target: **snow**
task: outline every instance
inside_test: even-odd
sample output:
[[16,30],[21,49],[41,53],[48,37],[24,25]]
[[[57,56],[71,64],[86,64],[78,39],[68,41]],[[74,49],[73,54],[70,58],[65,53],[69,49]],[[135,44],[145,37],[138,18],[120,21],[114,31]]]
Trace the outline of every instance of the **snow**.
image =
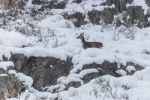
[[[50,11],[53,15],[48,15],[39,21],[36,22],[37,28],[41,29],[40,33],[40,37],[37,36],[27,36],[22,34],[18,32],[0,29],[0,61],[3,55],[10,59],[12,53],[20,53],[25,55],[28,57],[33,56],[50,57],[54,57],[62,60],[66,60],[68,56],[72,58],[73,68],[70,72],[68,76],[60,77],[57,81],[58,85],[57,87],[61,86],[62,87],[72,81],[80,82],[82,86],[78,88],[70,88],[66,91],[60,91],[58,94],[56,93],[53,94],[49,92],[40,92],[33,89],[31,94],[29,91],[32,87],[33,82],[32,78],[21,73],[17,73],[17,72],[13,70],[9,71],[9,74],[15,74],[18,80],[22,81],[25,85],[29,87],[29,90],[27,90],[23,93],[17,98],[7,99],[10,100],[39,100],[39,98],[45,97],[49,100],[57,96],[62,100],[125,100],[150,100],[150,95],[149,97],[150,89],[150,53],[150,33],[149,35],[150,27],[141,29],[137,28],[133,28],[134,34],[134,39],[132,40],[126,37],[126,33],[116,33],[120,30],[114,31],[114,26],[110,26],[92,25],[90,24],[84,25],[79,28],[75,28],[72,22],[66,20],[59,14],[66,12],[70,13],[77,12],[86,13],[92,10],[103,10],[106,6],[98,6],[106,0],[85,0],[80,4],[72,3],[68,3],[64,10],[58,9],[54,9]],[[88,64],[94,63],[98,64],[102,64],[106,60],[113,63],[113,61],[126,66],[127,62],[132,62],[140,65],[144,67],[144,69],[137,72],[134,66],[127,66],[126,70],[129,72],[136,71],[135,73],[129,76],[123,69],[118,70],[117,73],[123,76],[119,77],[115,77],[107,75],[91,80],[88,84],[84,84],[82,78],[86,75],[92,73],[98,73],[98,70],[93,68],[83,70],[83,65]],[[83,49],[82,44],[80,40],[75,38],[84,31],[86,40],[91,41],[102,42],[104,46],[102,49],[94,48]],[[134,0],[134,5],[142,6],[146,14],[148,8],[144,1],[145,0]],[[0,68],[7,70],[9,66],[15,66],[11,61],[0,62]],[[118,34],[117,41],[114,40],[114,34]],[[30,0],[27,6],[32,6],[31,1]],[[18,20],[18,23],[22,23],[23,26],[22,20]],[[50,89],[54,88],[56,87],[51,85]],[[37,41],[41,37],[42,41]],[[110,6],[113,7],[114,5]],[[3,74],[0,75],[3,76]]]
[[[149,93],[150,79],[149,80],[150,74],[150,59],[149,54],[146,53],[150,51],[149,44],[150,46],[150,34],[148,34],[150,28],[136,29],[135,38],[131,40],[125,37],[125,34],[121,33],[118,41],[114,41],[113,36],[114,33],[111,31],[113,28],[109,30],[104,29],[104,32],[101,31],[102,26],[82,26],[82,28],[76,29],[73,27],[69,28],[63,27],[66,25],[63,21],[62,17],[55,15],[52,17],[47,17],[43,20],[39,22],[39,26],[45,27],[46,26],[49,28],[55,29],[54,33],[56,34],[56,37],[61,37],[61,39],[58,39],[60,43],[67,42],[63,45],[58,45],[57,47],[45,46],[42,47],[43,43],[35,44],[31,47],[19,48],[23,45],[27,43],[32,43],[33,38],[28,41],[27,37],[18,33],[14,34],[23,39],[26,38],[23,42],[20,43],[21,39],[16,38],[10,35],[10,39],[5,40],[3,39],[2,40],[0,51],[2,51],[0,55],[5,55],[10,56],[9,52],[16,53],[22,53],[29,57],[30,56],[44,56],[42,57],[48,56],[58,58],[64,60],[68,57],[72,57],[73,67],[68,76],[61,78],[59,78],[57,82],[62,85],[72,81],[79,82],[84,86],[77,88],[72,88],[67,91],[58,92],[62,100],[71,100],[75,99],[82,100],[88,99],[86,100],[114,100],[114,96],[110,96],[112,91],[114,95],[118,95],[119,100],[123,99],[122,95],[126,95],[129,96],[129,100],[138,100],[136,99],[143,100],[150,99]],[[81,70],[84,64],[88,64],[95,63],[100,64],[106,60],[112,62],[117,62],[126,65],[127,62],[133,62],[137,64],[141,65],[145,67],[145,69],[141,71],[137,71],[134,75],[130,76],[126,76],[126,73],[122,70],[118,71],[124,76],[117,78],[110,76],[104,77],[104,82],[109,80],[112,90],[105,90],[105,92],[101,90],[97,87],[102,87],[92,81],[88,85],[83,85],[82,77],[87,74],[92,73],[97,73],[97,69],[92,69],[84,70],[79,73],[75,73]],[[91,41],[98,41],[103,43],[104,47],[101,49],[94,48],[84,49],[83,48],[80,40],[75,38],[84,31],[86,40]],[[53,97],[55,94],[40,92],[38,93],[44,94],[40,95],[36,92],[30,93],[26,92],[21,95],[21,99],[24,100],[23,98],[28,97],[28,100],[37,100],[37,98],[41,98],[43,96],[49,98]],[[24,81],[27,86],[31,87],[33,82],[34,81],[30,78],[18,72],[17,76],[19,80]],[[134,70],[134,67],[128,66],[126,71],[130,71]],[[58,24],[46,24],[53,21],[50,19],[54,19],[53,22]],[[0,31],[12,34],[15,32],[10,32],[2,30]],[[3,37],[4,39],[9,35],[4,35]],[[47,35],[46,33],[43,33],[43,37]],[[49,42],[49,45],[53,44],[53,42]],[[127,90],[123,88],[125,86]],[[142,95],[145,91],[146,93]]]
[[119,70],[117,70],[116,73],[122,76],[125,76],[127,72],[125,70],[121,69]]
[[11,32],[1,29],[0,30],[0,45],[10,46],[19,47],[23,45],[27,45],[28,43],[28,38],[25,36],[17,32],[15,32],[11,31]]
[[141,6],[144,10],[145,15],[146,14],[149,8],[144,0],[134,0],[133,3],[135,6]]
[[131,72],[136,71],[136,70],[134,66],[127,66],[126,70],[129,72]]
[[[68,83],[72,81],[82,82],[81,78],[88,73],[97,72],[97,70],[95,69],[89,69],[84,71],[84,70],[80,73],[78,74],[74,74],[79,70],[81,70],[83,65],[86,64],[96,63],[100,64],[105,60],[107,60],[111,62],[115,62],[116,61],[125,65],[127,61],[131,61],[144,66],[145,68],[144,70],[136,73],[132,76],[128,77],[129,76],[124,76],[120,78],[111,78],[113,79],[106,77],[112,82],[111,85],[115,85],[120,84],[118,87],[112,86],[114,92],[115,90],[119,91],[113,94],[121,95],[126,94],[128,95],[130,99],[128,100],[137,100],[138,97],[140,99],[138,100],[143,100],[150,99],[148,92],[149,93],[150,92],[148,88],[149,88],[150,84],[149,80],[150,72],[148,65],[150,65],[149,59],[150,61],[150,59],[149,55],[145,54],[144,50],[150,50],[149,45],[149,41],[150,35],[146,33],[148,32],[149,28],[147,28],[140,30],[138,29],[134,40],[130,40],[123,37],[121,37],[117,42],[112,39],[113,37],[109,31],[104,34],[97,27],[87,27],[87,29],[81,30],[79,33],[82,31],[85,32],[85,37],[89,37],[89,41],[99,41],[103,42],[104,46],[103,49],[98,49],[94,48],[86,49],[84,50],[81,45],[81,41],[73,37],[77,35],[73,33],[71,34],[73,35],[67,34],[69,33],[64,32],[65,36],[63,38],[69,37],[71,39],[67,39],[67,44],[55,48],[47,47],[44,48],[35,46],[35,47],[18,48],[22,45],[21,44],[17,44],[17,42],[11,42],[8,46],[8,44],[11,39],[5,41],[8,41],[7,45],[6,43],[1,44],[1,50],[5,49],[5,50],[4,54],[6,51],[15,53],[20,52],[18,53],[23,53],[28,56],[48,56],[53,57],[60,58],[64,60],[68,57],[73,57],[72,61],[74,65],[73,67],[74,67],[71,71],[69,76],[65,78],[58,80],[59,83],[64,84]],[[105,92],[98,90],[97,98],[93,89],[95,89],[95,88],[92,82],[88,84],[83,86],[77,89],[72,88],[67,91],[60,92],[60,98],[62,98],[62,100],[86,100],[105,100],[113,100],[113,98],[110,94],[109,91],[107,96],[105,96]],[[37,98],[42,98],[45,94],[47,98],[52,98],[47,96],[51,93],[40,93],[43,94],[43,95],[39,95],[36,93],[29,93],[25,92],[25,93],[21,95],[21,99],[19,100],[25,100],[22,98],[24,98],[28,97],[28,100],[37,100]],[[26,76],[19,73],[17,76],[21,81],[24,81],[27,86],[31,87],[33,81],[31,78],[27,77]],[[122,87],[123,84],[129,88],[128,90],[124,90]],[[128,71],[133,70],[135,70],[131,67],[128,67]],[[121,71],[121,74],[125,75],[125,73]],[[116,97],[120,100],[121,97]],[[101,96],[99,93],[102,93]],[[12,99],[10,100],[14,100],[16,99]],[[143,95],[141,94],[146,93]],[[18,41],[17,38],[16,41]]]
[[7,74],[0,74],[1,77],[8,76]]
[[31,87],[33,83],[33,79],[32,78],[21,73],[16,73],[16,76],[19,81],[23,82],[23,84],[27,86],[28,88],[32,88]]
[[3,69],[7,71],[8,68],[10,67],[14,67],[14,63],[10,61],[2,61],[4,62],[0,62],[0,69]]
[[22,73],[18,73],[14,70],[10,70],[9,69],[8,74],[14,74],[17,78],[17,80],[21,82],[26,86],[29,88],[31,88],[31,87],[33,83],[33,79],[31,77],[27,76]]

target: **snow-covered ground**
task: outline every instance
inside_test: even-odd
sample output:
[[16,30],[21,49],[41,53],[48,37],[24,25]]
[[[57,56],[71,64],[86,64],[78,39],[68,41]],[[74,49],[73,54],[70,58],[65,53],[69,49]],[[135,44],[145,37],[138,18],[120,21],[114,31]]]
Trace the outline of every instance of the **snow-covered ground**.
[[[0,38],[1,43],[0,47],[0,55],[4,55],[10,58],[10,52],[17,53],[22,53],[28,56],[48,56],[60,58],[64,60],[68,57],[73,57],[72,61],[74,65],[72,70],[71,70],[69,75],[61,80],[61,78],[59,79],[62,83],[72,80],[76,81],[80,81],[84,74],[89,73],[96,72],[96,69],[91,69],[83,71],[78,74],[74,73],[81,69],[84,64],[90,64],[94,62],[100,64],[105,60],[112,62],[116,62],[120,63],[125,64],[130,61],[145,67],[145,69],[141,71],[137,71],[134,75],[130,76],[124,76],[117,78],[110,76],[104,76],[92,81],[88,85],[84,85],[77,89],[71,88],[67,91],[60,92],[59,94],[55,94],[40,92],[36,91],[35,93],[30,93],[27,91],[20,96],[19,99],[10,99],[13,100],[25,100],[24,98],[28,98],[27,100],[36,100],[41,97],[46,96],[44,97],[52,98],[58,95],[64,100],[95,100],[128,100],[127,97],[130,100],[149,100],[150,98],[149,94],[150,80],[149,81],[150,73],[150,54],[149,56],[150,49],[149,44],[150,46],[150,39],[149,41],[150,36],[149,32],[150,28],[140,29],[136,28],[135,38],[132,40],[125,38],[125,35],[121,34],[119,40],[114,41],[114,33],[113,28],[108,30],[101,31],[101,26],[97,26],[87,25],[80,28],[66,28],[64,21],[54,21],[53,25],[45,23],[56,17],[58,16],[52,16],[45,19],[38,24],[44,24],[46,26],[54,29],[55,33],[58,43],[57,47],[51,47],[56,40],[49,40],[48,45],[44,46],[42,42],[41,44],[37,43],[33,44],[37,37],[26,37],[26,36],[16,32],[9,32],[5,30],[0,29],[0,35],[2,35],[1,40]],[[81,41],[75,38],[82,32],[86,33],[85,34],[85,38],[89,41],[99,41],[103,43],[104,47],[101,49],[94,48],[84,49],[82,47]],[[32,44],[32,47],[21,48],[21,45]],[[0,63],[1,67],[6,63],[6,65],[10,64],[12,66],[13,64],[9,62],[4,62],[4,63]],[[134,67],[129,67],[128,70],[134,70]],[[99,82],[95,80],[104,80]],[[43,36],[48,35],[44,33]],[[6,66],[3,67],[6,69]]]
[[[97,69],[90,69],[81,71],[79,74],[76,74],[77,71],[82,69],[84,64],[88,64],[95,63],[100,64],[106,60],[110,62],[115,62],[120,63],[126,65],[127,62],[132,62],[140,65],[144,67],[144,69],[136,72],[132,75],[126,75],[126,72],[123,70],[117,70],[124,76],[117,78],[112,76],[106,75],[93,80],[87,84],[83,85],[78,88],[69,88],[69,90],[53,94],[49,92],[41,92],[37,91],[31,87],[33,81],[30,77],[26,76],[21,73],[17,73],[11,70],[10,73],[15,73],[19,80],[23,80],[31,88],[16,98],[12,98],[7,100],[43,100],[42,98],[46,98],[45,100],[50,100],[56,97],[61,100],[150,100],[150,77],[150,33],[149,35],[150,27],[141,29],[134,27],[131,28],[134,34],[134,39],[127,38],[127,33],[120,33],[112,26],[106,25],[105,27],[100,25],[92,25],[90,24],[84,25],[79,28],[75,28],[72,22],[64,19],[59,13],[63,11],[57,10],[52,10],[54,15],[48,15],[44,18],[36,23],[38,28],[42,29],[39,36],[29,36],[23,35],[19,32],[11,31],[0,29],[0,57],[1,61],[4,54],[8,59],[11,55],[11,53],[21,53],[27,56],[41,56],[45,57],[48,56],[63,59],[61,60],[66,60],[67,57],[72,57],[73,68],[70,73],[67,77],[62,77],[58,79],[59,83],[63,85],[68,82],[73,80],[75,81],[79,81],[83,84],[81,79],[84,75],[88,73],[97,72]],[[98,0],[90,1],[92,0],[87,0],[79,5],[75,4],[67,4],[67,7],[63,10],[66,12],[72,12],[79,11],[83,13],[88,13],[86,12],[94,8],[90,5],[95,5],[102,2]],[[95,48],[83,49],[82,45],[80,40],[76,38],[79,34],[84,32],[86,40],[90,41],[103,42],[103,48],[101,49]],[[9,62],[0,62],[0,68],[7,70],[8,66],[14,66],[12,62],[8,61]],[[138,0],[134,0],[134,5],[142,5],[146,11],[148,9],[144,2],[138,3]],[[135,70],[134,66],[128,66],[127,69],[128,72]],[[96,6],[94,9],[102,10],[105,7]],[[39,38],[43,40],[39,42]],[[114,34],[117,40],[114,39]],[[30,89],[33,93],[29,92]]]

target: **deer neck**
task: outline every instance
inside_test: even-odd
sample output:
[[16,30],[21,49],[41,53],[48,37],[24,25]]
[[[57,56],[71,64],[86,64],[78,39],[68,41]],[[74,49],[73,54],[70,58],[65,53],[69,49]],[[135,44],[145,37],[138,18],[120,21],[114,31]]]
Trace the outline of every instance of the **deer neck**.
[[86,41],[84,37],[81,37],[81,41],[84,46],[86,43]]

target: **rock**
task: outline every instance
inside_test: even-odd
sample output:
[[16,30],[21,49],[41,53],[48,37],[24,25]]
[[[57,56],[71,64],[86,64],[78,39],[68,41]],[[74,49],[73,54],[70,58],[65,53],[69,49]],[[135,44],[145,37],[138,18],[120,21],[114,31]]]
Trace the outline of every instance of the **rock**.
[[[46,58],[35,58],[35,62],[29,61],[29,65],[28,65],[31,69],[29,75],[30,76],[32,77],[34,81],[33,86],[38,89],[40,89],[42,87],[53,85],[57,83],[57,79],[61,76],[67,76],[69,73],[70,69],[72,65],[71,60],[69,59],[66,60],[68,61],[62,61],[58,59],[48,57]],[[31,66],[30,63],[33,63]]]
[[4,97],[6,90],[7,92],[7,86],[8,80],[8,76],[7,75],[3,76],[5,75],[1,76],[0,77],[0,96],[1,100],[5,100],[5,95]]
[[130,65],[131,66],[127,66],[126,69],[128,73],[132,73],[136,71],[136,68],[135,67]]
[[44,4],[46,2],[43,0],[32,0],[32,4],[36,4],[41,5],[39,4]]
[[125,0],[115,0],[115,8],[116,12],[119,12],[120,13],[126,9],[126,5],[127,1]]
[[35,14],[39,13],[39,11],[44,11],[46,9],[52,9],[54,7],[54,3],[56,2],[51,1],[49,2],[48,3],[41,6],[42,7],[38,9],[38,11],[37,11],[33,9],[34,13],[37,13]]
[[84,65],[82,70],[87,69],[94,68],[98,70],[100,72],[96,73],[91,73],[84,76],[83,79],[84,83],[86,83],[93,79],[103,75],[108,75],[117,76],[117,73],[116,72],[118,68],[117,67],[117,63],[116,62],[112,63],[108,62],[109,61],[105,61],[101,64],[96,64],[96,63]]
[[24,74],[32,77],[34,81],[33,83],[33,87],[39,90],[41,90],[41,87],[44,87],[54,85],[57,83],[57,79],[61,76],[66,76],[68,75],[72,65],[71,59],[69,58],[65,61],[60,61],[62,60],[51,57],[33,57],[33,56],[28,58],[23,55],[19,54],[15,54],[11,59],[13,62],[14,60],[15,67],[17,70],[18,71],[24,73]]
[[[41,87],[45,87],[53,85],[57,85],[57,80],[58,78],[63,76],[67,76],[72,68],[72,63],[70,58],[67,58],[66,62],[59,59],[51,57],[34,57],[32,56],[28,58],[25,55],[21,54],[13,54],[10,60],[14,62],[15,67],[17,70],[18,71],[24,73],[24,74],[32,77],[34,82],[33,83],[33,87],[39,90],[42,90]],[[135,72],[130,72],[126,70],[127,68],[125,67],[130,66],[135,66],[136,71],[137,70],[139,70],[143,69],[143,67],[130,62],[127,63],[126,66],[120,64],[120,67],[117,66],[119,65],[115,62],[112,63],[107,61],[105,61],[101,64],[92,63],[94,64],[88,64],[84,65],[82,70],[77,73],[79,73],[83,70],[90,69],[90,68],[98,70],[98,72],[95,72],[84,75],[82,79],[84,83],[86,83],[93,79],[103,75],[111,75],[117,77],[121,76],[117,74],[116,71],[120,69],[125,70],[127,73],[127,75],[131,75]],[[70,87],[78,87],[82,84],[80,82],[76,82],[72,81],[70,83],[66,84],[66,89],[68,89]]]
[[129,6],[126,11],[127,13],[126,17],[129,17],[125,19],[127,19],[126,22],[128,22],[129,25],[137,24],[138,27],[142,27],[146,26],[146,20],[148,19],[144,19],[147,17],[145,17],[143,8],[140,6]]
[[9,97],[15,97],[19,94],[22,87],[23,86],[21,86],[19,81],[17,81],[17,77],[16,79],[15,75],[11,74],[10,75],[4,74],[0,74],[0,100],[5,100],[5,97],[11,98]]
[[110,6],[115,3],[113,2],[116,0],[106,0],[106,1],[101,4],[101,5],[106,6]]
[[20,71],[22,68],[22,67],[27,65],[27,57],[26,57],[22,54],[15,54],[11,56],[10,60],[14,62],[14,67],[15,65],[16,70]]
[[127,3],[131,4],[133,1],[134,0],[126,0]]
[[62,2],[58,2],[55,0],[51,0],[53,1],[45,2],[39,2],[39,4],[43,4],[40,9],[37,10],[40,11],[44,11],[46,9],[64,9],[65,8],[68,1],[69,0],[60,1]]
[[93,79],[99,77],[100,76],[99,73],[88,73],[90,74],[86,74],[82,79],[84,83],[87,83]]
[[101,14],[101,11],[93,10],[89,12],[88,11],[88,16],[90,21],[92,22],[90,23],[96,24],[100,24],[101,16],[102,12]]
[[7,72],[3,69],[0,68],[0,74],[6,74]]
[[[105,0],[107,1],[101,4],[102,5],[109,5],[109,6],[113,4],[115,4],[115,8],[106,8],[103,10],[102,11],[94,10],[88,12],[88,16],[91,23],[96,24],[96,25],[103,24],[103,23],[107,25],[109,24],[113,24],[114,20],[114,16],[119,13],[125,12],[127,13],[123,14],[123,18],[120,20],[124,21],[122,25],[124,25],[128,27],[131,27],[132,25],[136,25],[141,28],[144,27],[148,26],[147,24],[148,20],[148,16],[150,15],[144,15],[144,11],[141,6],[132,6],[126,7],[127,3],[129,3],[129,4],[133,2],[133,0],[118,0],[112,1],[114,0],[110,1],[112,0]],[[118,24],[117,22],[116,24]]]
[[106,24],[112,24],[114,17],[114,9],[108,8],[106,8],[102,11],[93,10],[89,12],[88,11],[89,20],[94,24],[98,24],[96,25],[101,24],[104,22]]
[[[127,75],[132,75],[137,71],[144,69],[144,67],[139,65],[140,64],[135,64],[132,62],[127,62],[126,65],[127,66],[125,66],[121,64],[120,65],[120,69],[122,69],[126,71],[127,73]],[[135,68],[135,70],[133,71],[129,71],[128,69],[129,65],[131,68],[131,66]],[[132,69],[133,69],[133,68],[132,67]]]
[[145,0],[146,3],[149,8],[150,6],[150,0]]
[[132,0],[114,0],[115,7],[115,11],[118,13],[120,13],[126,10],[126,6],[128,2],[130,4],[134,1]]
[[121,11],[125,10],[127,2],[128,3],[130,4],[134,1],[132,0],[106,0],[106,1],[101,4],[101,5],[106,6],[111,6],[113,3],[115,5],[116,11],[123,12]]
[[115,72],[118,68],[117,67],[117,63],[116,62],[112,63],[108,62],[109,61],[105,61],[101,64],[96,64],[96,63],[85,65],[83,67],[83,71],[85,69],[94,68],[98,70],[99,72],[99,76],[105,75],[108,74],[114,76],[116,76],[116,72]]
[[111,75],[115,77],[120,77],[120,74],[117,73],[118,70],[123,70],[125,71],[127,75],[133,75],[135,71],[129,72],[127,69],[128,66],[134,66],[136,70],[136,71],[144,69],[143,68],[143,67],[137,64],[135,64],[131,62],[127,62],[126,65],[127,66],[125,66],[121,64],[120,63],[120,67],[117,66],[119,65],[115,62],[113,63],[106,61],[105,61],[101,64],[96,64],[96,63],[84,65],[82,70],[93,68],[98,70],[99,71],[98,73],[94,73],[86,74],[83,78],[83,82],[86,83],[95,78],[105,75]]
[[119,76],[124,76],[128,73],[124,70],[122,69],[120,69],[116,71],[118,77]]
[[5,55],[2,55],[2,59],[5,61],[9,61],[8,60],[7,56],[6,58]]
[[76,3],[80,3],[84,0],[74,0],[72,1]]
[[106,4],[109,6],[111,6],[114,2],[116,0],[106,0]]
[[77,88],[81,86],[81,82],[73,81],[72,81],[67,84],[65,89],[67,90],[68,89],[71,87]]
[[105,24],[112,24],[114,19],[114,9],[109,8],[105,8],[102,12],[102,18]]
[[87,22],[84,21],[85,17],[85,15],[79,12],[77,12],[73,14],[69,14],[67,13],[63,14],[64,18],[69,20],[73,22],[76,27],[80,27],[80,26],[85,24]]
[[65,8],[68,1],[69,0],[65,0],[60,2],[59,2],[54,5],[54,8],[57,9],[64,9]]

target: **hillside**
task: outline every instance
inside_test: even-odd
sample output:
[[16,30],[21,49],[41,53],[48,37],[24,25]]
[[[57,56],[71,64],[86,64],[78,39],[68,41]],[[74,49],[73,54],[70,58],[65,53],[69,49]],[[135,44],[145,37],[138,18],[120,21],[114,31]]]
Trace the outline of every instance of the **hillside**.
[[[0,16],[0,100],[150,100],[149,92],[150,93],[150,48],[150,17],[150,0],[23,0],[18,3],[12,4],[7,7],[1,3]],[[83,33],[85,40],[91,42],[101,42],[104,46],[101,48],[84,48],[83,43],[80,39],[76,38]]]

